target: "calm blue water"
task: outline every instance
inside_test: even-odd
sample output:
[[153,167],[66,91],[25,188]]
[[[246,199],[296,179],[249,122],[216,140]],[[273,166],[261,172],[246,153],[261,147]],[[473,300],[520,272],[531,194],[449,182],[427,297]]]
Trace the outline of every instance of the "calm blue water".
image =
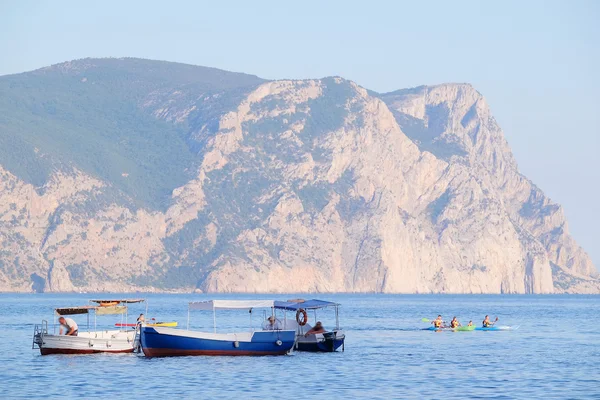
[[[137,355],[39,356],[39,350],[31,350],[33,326],[43,319],[52,320],[52,307],[85,304],[93,295],[24,295],[0,294],[0,397],[6,398],[71,397],[79,398],[146,397],[266,399],[270,398],[302,399],[307,398],[466,398],[600,398],[600,330],[597,323],[600,310],[600,296],[505,296],[403,295],[326,295],[320,297],[342,303],[341,324],[348,334],[345,352],[330,354],[297,353],[278,357],[192,357],[149,359]],[[499,317],[501,325],[520,325],[519,330],[504,332],[433,332],[417,330],[427,325],[420,322],[423,317],[434,318],[439,312],[449,321],[454,314],[465,324],[470,318],[479,323],[485,314]],[[163,320],[176,320],[185,327],[188,301],[215,298],[267,298],[271,296],[148,295],[148,316]],[[247,312],[217,314],[217,324],[225,330],[232,330],[235,326],[244,329],[251,323]],[[197,311],[190,319],[194,328],[212,329],[212,315]],[[114,315],[97,319],[106,328],[118,321]],[[319,314],[327,328],[333,324],[333,314]],[[144,305],[130,307],[133,315],[146,310]],[[252,325],[258,326],[262,317],[257,312],[252,319]],[[85,326],[85,316],[77,316],[80,327]],[[278,299],[314,296],[282,295]]]

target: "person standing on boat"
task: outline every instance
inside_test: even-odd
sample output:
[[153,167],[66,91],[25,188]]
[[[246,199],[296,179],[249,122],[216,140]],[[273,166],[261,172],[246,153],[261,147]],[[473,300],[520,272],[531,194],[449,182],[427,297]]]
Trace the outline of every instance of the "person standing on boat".
[[451,328],[456,328],[460,326],[462,326],[459,321],[458,321],[456,316],[454,316],[450,324]]
[[72,336],[77,336],[78,334],[78,326],[76,322],[72,319],[70,318],[66,318],[61,316],[58,320],[61,326],[61,327],[58,333],[62,335],[63,331],[63,326],[66,330],[65,335]]
[[273,316],[269,316],[263,327],[264,330],[282,330],[281,325],[279,320],[278,320]]
[[437,315],[439,316],[434,320],[431,322],[434,326],[436,328],[442,328],[444,327],[443,324],[442,316],[441,315]]
[[136,325],[138,326],[143,324],[144,322],[145,324],[145,317],[143,313],[137,318]]
[[305,337],[309,337],[307,336],[312,335],[326,332],[326,331],[321,322],[322,321],[318,321],[313,328],[308,331],[305,335]]

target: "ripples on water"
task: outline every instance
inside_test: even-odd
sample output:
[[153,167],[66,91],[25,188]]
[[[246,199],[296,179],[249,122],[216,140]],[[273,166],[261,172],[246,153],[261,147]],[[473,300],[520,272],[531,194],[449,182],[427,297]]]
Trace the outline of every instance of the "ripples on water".
[[[86,304],[89,295],[15,295],[1,294],[0,299],[0,363],[3,367],[0,388],[2,398],[74,397],[79,398],[145,397],[266,399],[271,398],[299,399],[308,398],[492,398],[501,399],[524,398],[600,398],[600,332],[594,324],[600,311],[600,296],[492,296],[386,295],[325,295],[320,297],[342,303],[340,323],[347,333],[346,351],[333,354],[298,353],[277,357],[189,357],[150,359],[132,354],[79,356],[40,356],[38,350],[31,350],[33,326],[43,319],[52,319],[52,307]],[[418,330],[428,325],[420,322],[423,317],[434,318],[439,312],[449,321],[454,314],[465,324],[470,319],[479,324],[485,314],[500,316],[500,324],[521,325],[520,330],[507,332],[434,332]],[[202,295],[148,295],[149,315],[162,320],[178,320],[181,328],[186,326],[188,301],[210,298]],[[218,314],[218,324],[224,331],[247,327],[249,320],[243,313],[226,311]],[[199,313],[192,315],[191,326],[200,329],[212,329],[212,315]],[[333,324],[333,314],[319,314],[326,327]],[[266,298],[270,296],[230,295],[213,298]],[[108,328],[116,317],[102,317],[103,326]],[[258,327],[262,315],[255,313],[251,323]],[[276,296],[281,299],[314,296],[296,295]],[[131,313],[145,312],[144,308],[132,306]],[[78,316],[77,321],[84,327],[86,317]]]

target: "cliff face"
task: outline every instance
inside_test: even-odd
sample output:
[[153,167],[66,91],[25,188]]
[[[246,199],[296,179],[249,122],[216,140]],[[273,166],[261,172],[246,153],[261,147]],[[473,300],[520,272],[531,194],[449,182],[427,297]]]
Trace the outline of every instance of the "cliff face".
[[[589,257],[569,235],[564,215],[540,190],[520,174],[509,147],[482,96],[469,85],[451,84],[374,95],[344,78],[267,82],[245,75],[184,65],[175,83],[168,76],[178,65],[140,60],[82,60],[15,77],[0,77],[0,92],[13,112],[40,117],[61,148],[47,142],[38,125],[0,119],[1,142],[15,145],[26,165],[0,152],[0,289],[15,291],[63,291],[186,290],[256,292],[326,292],[341,291],[495,293],[600,292],[600,285]],[[69,101],[42,107],[43,100],[16,99],[10,88],[28,81],[31,74],[57,99],[77,91],[81,99],[78,110],[66,109]],[[98,117],[99,96],[109,101],[113,96],[132,111],[121,116],[119,109]],[[82,160],[74,155],[101,145],[102,149]],[[118,89],[127,86],[127,97]],[[89,135],[76,137],[82,129]]]

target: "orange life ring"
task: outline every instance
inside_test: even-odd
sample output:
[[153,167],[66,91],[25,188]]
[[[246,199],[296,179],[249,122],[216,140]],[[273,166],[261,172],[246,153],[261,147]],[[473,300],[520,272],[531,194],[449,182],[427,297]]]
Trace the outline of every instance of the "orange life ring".
[[296,316],[296,320],[299,326],[305,326],[308,321],[308,317],[307,312],[303,309],[301,308],[297,310]]

